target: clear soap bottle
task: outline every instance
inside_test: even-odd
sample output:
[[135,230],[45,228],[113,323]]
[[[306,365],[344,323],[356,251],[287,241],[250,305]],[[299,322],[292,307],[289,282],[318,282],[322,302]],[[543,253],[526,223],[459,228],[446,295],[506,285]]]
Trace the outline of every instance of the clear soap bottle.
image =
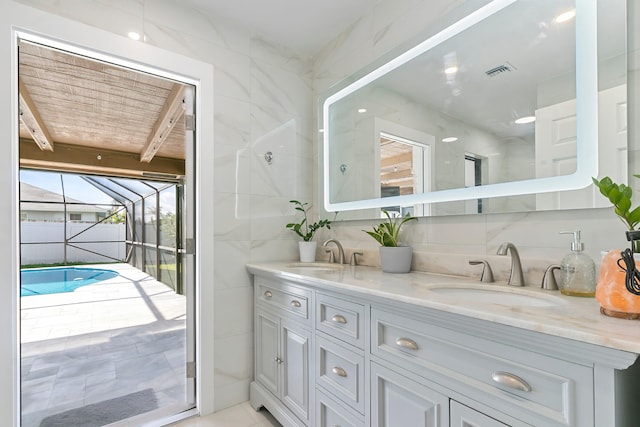
[[561,276],[558,285],[561,292],[566,295],[586,297],[591,297],[595,296],[596,286],[596,270],[594,261],[587,255],[583,251],[585,245],[581,242],[580,231],[561,232],[560,234],[573,234],[573,241],[571,245],[571,252],[564,257],[561,262]]

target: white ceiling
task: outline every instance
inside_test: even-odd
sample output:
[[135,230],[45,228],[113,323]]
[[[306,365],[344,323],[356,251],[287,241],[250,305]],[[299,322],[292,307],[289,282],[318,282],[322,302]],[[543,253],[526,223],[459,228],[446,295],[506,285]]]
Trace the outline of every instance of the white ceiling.
[[331,40],[375,5],[380,0],[231,0],[185,0],[185,3],[197,8],[210,15],[218,17],[261,36],[266,40],[277,43],[292,49],[301,54],[312,56]]

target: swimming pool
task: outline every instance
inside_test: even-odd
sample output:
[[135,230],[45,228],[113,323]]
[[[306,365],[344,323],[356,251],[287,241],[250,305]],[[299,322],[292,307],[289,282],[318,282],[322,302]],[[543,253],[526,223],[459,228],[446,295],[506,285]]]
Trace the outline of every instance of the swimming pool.
[[27,296],[71,292],[80,287],[92,284],[119,276],[116,271],[105,269],[70,267],[62,267],[60,268],[27,269],[21,270],[21,296]]

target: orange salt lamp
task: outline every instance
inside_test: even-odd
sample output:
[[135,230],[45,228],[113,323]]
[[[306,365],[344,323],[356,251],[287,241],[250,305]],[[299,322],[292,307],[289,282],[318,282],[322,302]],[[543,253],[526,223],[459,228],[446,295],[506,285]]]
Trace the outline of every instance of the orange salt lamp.
[[[601,307],[601,312],[606,315],[619,318],[632,319],[640,319],[640,295],[636,295],[627,290],[625,282],[625,276],[626,272],[618,265],[618,261],[621,257],[621,250],[611,250],[605,256],[602,262],[600,273],[598,278],[595,297]],[[636,262],[636,266],[640,271],[640,263]]]

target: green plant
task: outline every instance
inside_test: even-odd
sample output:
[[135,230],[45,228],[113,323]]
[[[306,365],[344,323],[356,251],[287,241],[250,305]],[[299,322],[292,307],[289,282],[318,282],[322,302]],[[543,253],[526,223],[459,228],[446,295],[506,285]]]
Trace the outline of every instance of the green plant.
[[324,219],[310,224],[308,221],[307,215],[312,206],[308,203],[295,200],[289,201],[295,205],[295,209],[303,213],[303,219],[298,223],[290,223],[285,226],[290,229],[303,238],[304,241],[311,241],[316,231],[323,227],[330,229],[331,220]]
[[[605,196],[612,204],[614,208],[614,212],[623,222],[629,231],[634,230],[636,226],[640,223],[640,206],[631,210],[632,189],[624,184],[616,184],[607,176],[599,180],[592,178],[593,182],[599,189],[601,194]],[[640,178],[640,175],[633,176]]]
[[392,247],[397,247],[399,234],[402,225],[409,221],[418,219],[409,214],[401,219],[399,218],[392,218],[388,212],[383,209],[383,211],[387,218],[386,222],[381,223],[377,227],[373,225],[373,231],[363,230],[378,242],[381,246]]

